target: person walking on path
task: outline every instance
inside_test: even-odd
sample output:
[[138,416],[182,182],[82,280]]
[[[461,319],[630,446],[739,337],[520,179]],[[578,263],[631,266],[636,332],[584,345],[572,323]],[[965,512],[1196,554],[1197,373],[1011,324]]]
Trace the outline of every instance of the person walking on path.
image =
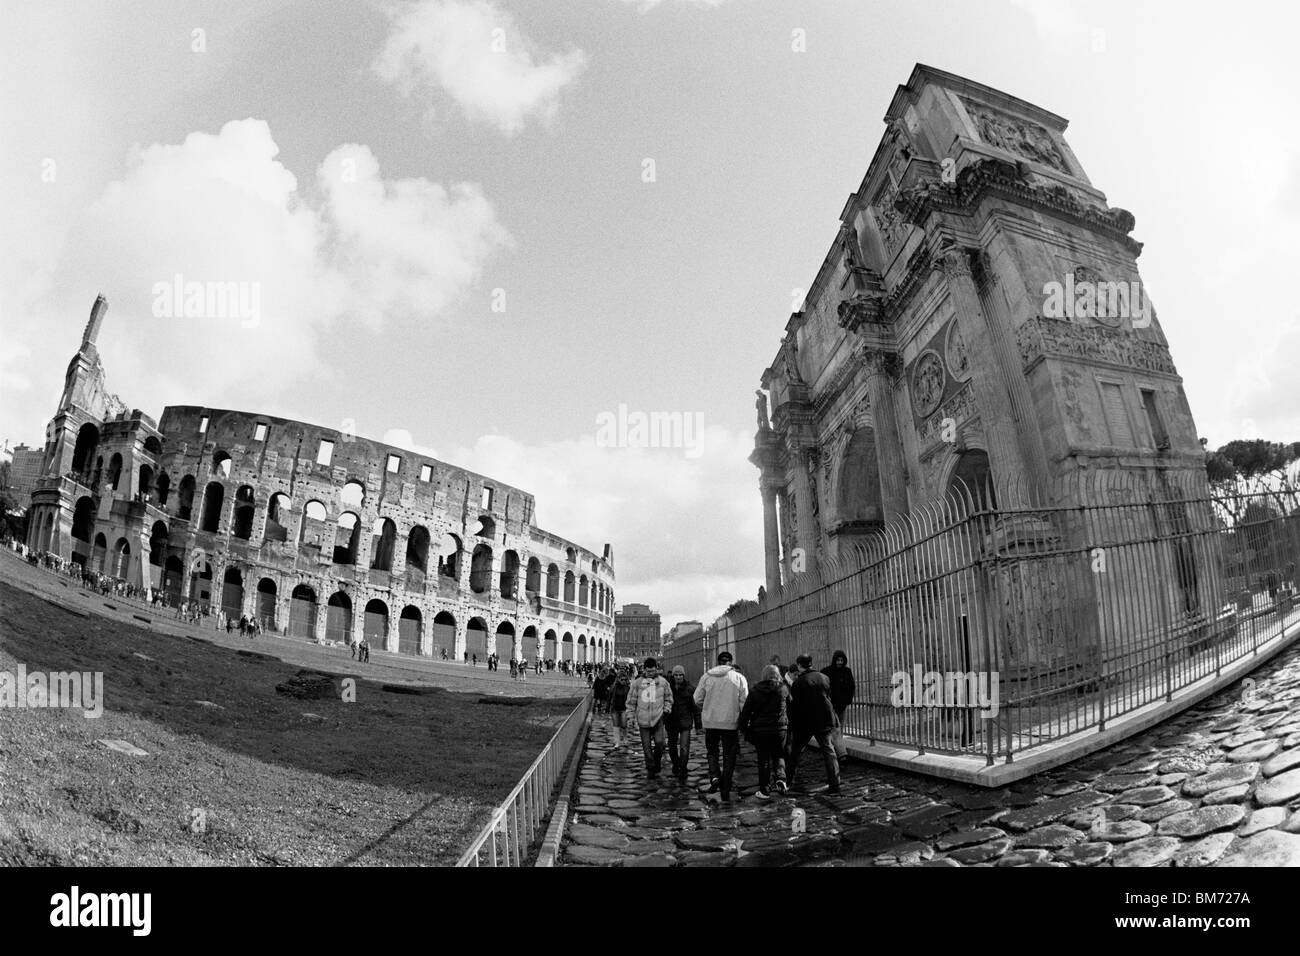
[[647,658],[644,667],[644,674],[630,684],[626,702],[626,709],[632,712],[639,730],[645,759],[648,778],[653,779],[660,773],[663,755],[666,743],[665,716],[673,708],[673,692],[667,680],[657,674],[657,661],[653,658]]
[[668,740],[668,748],[674,774],[683,784],[687,780],[692,727],[698,730],[702,729],[702,711],[693,698],[695,689],[687,678],[684,667],[678,665],[673,668],[671,682],[673,705],[671,711],[666,712],[665,720]]
[[622,733],[626,726],[625,709],[630,687],[630,681],[627,671],[623,668],[619,668],[610,690],[610,707],[614,748],[617,749],[622,746]]
[[[717,666],[706,672],[694,694],[694,701],[701,709],[710,776],[709,794],[721,791],[721,800],[730,802],[735,765],[739,747],[738,720],[748,694],[747,680],[732,666],[733,657],[730,652],[724,651],[717,656]],[[722,752],[720,765],[719,752],[720,747]]]
[[832,705],[830,682],[823,674],[812,670],[812,658],[805,654],[796,659],[797,674],[791,686],[791,701],[789,709],[790,744],[787,759],[788,784],[794,786],[800,754],[810,740],[815,738],[821,750],[830,794],[840,794],[839,769],[832,736],[836,728],[836,716]]
[[773,788],[782,793],[787,790],[784,759],[788,728],[789,689],[776,663],[764,666],[760,681],[754,685],[743,706],[738,724],[738,730],[755,748],[758,761],[759,789],[756,795],[759,799],[769,799]]
[[830,686],[830,697],[837,724],[833,736],[834,745],[837,758],[842,764],[847,758],[847,750],[844,743],[843,734],[844,721],[847,708],[855,696],[855,682],[844,651],[838,649],[832,656],[831,665],[820,672],[828,679]]

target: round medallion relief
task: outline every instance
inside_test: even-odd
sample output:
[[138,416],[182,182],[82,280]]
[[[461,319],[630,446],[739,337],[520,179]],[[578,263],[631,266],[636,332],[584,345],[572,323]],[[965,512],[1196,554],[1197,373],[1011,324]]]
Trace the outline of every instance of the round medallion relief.
[[917,359],[912,376],[912,402],[917,415],[923,418],[933,413],[942,401],[945,382],[945,372],[943,363],[938,353],[932,350],[927,350]]
[[965,382],[970,378],[971,374],[968,355],[957,323],[955,320],[949,327],[945,348],[945,355],[948,371],[958,382]]

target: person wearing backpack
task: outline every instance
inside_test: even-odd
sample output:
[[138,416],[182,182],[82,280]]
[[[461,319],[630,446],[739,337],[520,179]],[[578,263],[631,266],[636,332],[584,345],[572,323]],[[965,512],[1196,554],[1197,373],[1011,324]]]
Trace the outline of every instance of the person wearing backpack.
[[626,725],[625,708],[630,689],[630,681],[627,669],[619,667],[610,689],[610,708],[614,749],[622,747],[622,732]]
[[658,675],[657,662],[654,658],[647,658],[644,663],[643,674],[630,684],[625,708],[632,713],[639,730],[646,764],[648,778],[653,779],[660,773],[663,754],[666,747],[665,713],[673,709],[673,694],[670,685],[663,677]]
[[786,761],[789,786],[794,785],[799,760],[804,748],[812,739],[816,739],[822,754],[828,786],[827,794],[840,794],[839,766],[835,751],[833,735],[839,725],[831,698],[831,685],[826,676],[812,669],[812,657],[805,654],[796,659],[797,675],[791,686],[791,702],[789,708],[789,750]]

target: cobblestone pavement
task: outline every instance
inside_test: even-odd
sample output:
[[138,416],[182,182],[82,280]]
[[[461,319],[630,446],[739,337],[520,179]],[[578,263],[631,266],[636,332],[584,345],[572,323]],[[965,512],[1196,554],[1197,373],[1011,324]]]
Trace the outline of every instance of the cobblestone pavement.
[[[1254,673],[1252,694],[1237,685],[1141,734],[1081,760],[994,791],[851,761],[843,774],[843,796],[801,792],[762,801],[756,798],[756,764],[752,747],[742,743],[733,803],[706,802],[707,771],[702,734],[694,734],[687,785],[671,777],[667,756],[662,777],[647,781],[638,739],[614,750],[607,718],[596,717],[580,774],[560,864],[610,866],[880,866],[903,865],[944,866],[1300,866],[1300,645]],[[822,761],[810,751],[800,763],[800,785],[824,786]],[[790,831],[794,808],[806,811],[807,833]]]

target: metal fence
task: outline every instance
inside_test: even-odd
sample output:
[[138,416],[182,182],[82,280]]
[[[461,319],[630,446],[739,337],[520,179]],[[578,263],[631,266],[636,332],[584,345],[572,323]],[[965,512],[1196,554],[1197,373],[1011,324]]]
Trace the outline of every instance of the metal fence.
[[1089,728],[1106,729],[1107,721],[1163,699],[1259,649],[1300,621],[1294,605],[1296,567],[1300,559],[1300,509],[1290,493],[1211,495],[1203,476],[1138,471],[1095,473],[1036,495],[1010,486],[964,492],[905,516],[842,561],[825,559],[766,598],[752,614],[735,620],[729,647],[751,681],[775,654],[787,665],[800,653],[811,654],[818,669],[829,663],[833,650],[844,650],[857,679],[857,694],[844,719],[847,735],[935,752],[980,756],[989,764]]
[[494,810],[489,820],[457,863],[456,867],[505,867],[526,865],[549,818],[557,786],[572,754],[579,739],[591,707],[592,695],[588,693],[567,717],[536,759],[503,802]]

